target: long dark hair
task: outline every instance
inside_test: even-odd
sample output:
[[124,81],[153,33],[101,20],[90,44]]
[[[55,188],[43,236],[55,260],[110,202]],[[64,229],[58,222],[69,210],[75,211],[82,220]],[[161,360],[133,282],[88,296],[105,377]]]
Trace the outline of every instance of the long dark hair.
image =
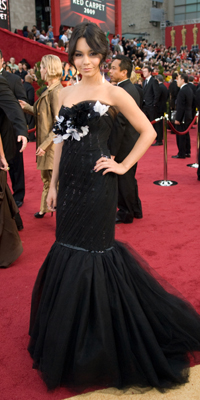
[[108,43],[105,35],[103,31],[94,23],[88,22],[77,24],[73,31],[72,35],[69,42],[68,59],[69,63],[75,67],[76,68],[74,64],[74,56],[76,49],[77,41],[81,38],[85,38],[86,41],[88,45],[93,51],[102,56],[100,64],[104,62],[106,59],[108,52]]

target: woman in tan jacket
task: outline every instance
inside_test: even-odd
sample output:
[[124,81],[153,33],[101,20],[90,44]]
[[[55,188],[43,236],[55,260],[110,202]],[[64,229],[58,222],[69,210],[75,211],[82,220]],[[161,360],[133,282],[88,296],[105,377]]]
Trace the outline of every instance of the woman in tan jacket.
[[62,65],[59,57],[52,55],[46,55],[42,57],[40,66],[41,78],[48,83],[48,87],[41,95],[34,105],[32,106],[23,101],[19,101],[22,108],[28,113],[34,115],[36,126],[36,143],[37,169],[41,170],[41,176],[43,183],[43,189],[41,201],[40,211],[34,214],[36,218],[43,218],[46,212],[50,212],[47,207],[46,200],[52,175],[54,152],[54,146],[53,140],[54,134],[52,130],[55,120],[56,115],[58,115],[58,99],[60,90],[63,88],[60,82],[62,75]]

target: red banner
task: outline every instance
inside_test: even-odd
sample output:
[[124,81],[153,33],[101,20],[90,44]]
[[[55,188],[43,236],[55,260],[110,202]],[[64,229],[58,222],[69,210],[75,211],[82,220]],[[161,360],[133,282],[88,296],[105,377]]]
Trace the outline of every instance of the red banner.
[[115,0],[80,0],[60,0],[60,8],[61,24],[67,26],[73,27],[82,22],[87,21],[95,22],[103,31],[113,33],[115,32]]

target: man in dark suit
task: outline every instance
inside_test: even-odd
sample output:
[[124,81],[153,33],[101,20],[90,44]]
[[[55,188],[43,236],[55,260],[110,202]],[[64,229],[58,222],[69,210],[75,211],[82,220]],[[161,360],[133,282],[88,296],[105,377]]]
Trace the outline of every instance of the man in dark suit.
[[[25,77],[25,81],[23,85],[25,90],[28,101],[29,104],[33,106],[34,105],[34,101],[35,93],[33,85],[32,87],[33,80],[31,76],[27,74]],[[29,129],[33,129],[35,126],[35,120],[33,115],[30,115],[26,113],[25,116],[27,124]],[[33,131],[29,135],[29,141],[31,142],[36,141],[36,139]]]
[[140,99],[139,106],[142,110],[143,102],[143,88],[138,83],[134,83],[134,85],[138,91],[139,93]]
[[[178,86],[177,85],[177,79],[178,75],[176,72],[172,73],[172,81],[169,86],[169,118],[171,122],[171,118],[172,112],[176,110],[176,102],[179,90],[180,90]],[[171,129],[171,133],[174,134],[174,133]]]
[[[26,121],[25,123],[23,112],[18,102],[12,92],[10,88],[6,79],[0,75],[0,131],[6,160],[12,159],[14,157],[16,150],[16,142],[20,143],[21,147],[20,152],[24,150],[27,144],[27,132]],[[15,215],[15,219],[17,226],[18,230],[23,229],[23,224],[19,213]],[[7,127],[7,120],[11,121],[15,129],[5,130],[5,123]]]
[[[20,143],[21,147],[20,148],[20,153],[26,148],[27,142],[27,130],[26,123],[24,117],[23,112],[18,102],[12,92],[7,81],[4,77],[0,75],[0,130],[4,151],[7,160],[11,159],[14,155],[16,150],[16,139]],[[4,127],[4,122],[5,118],[11,121],[15,129],[5,131]]]
[[[137,165],[136,163],[125,175],[118,175],[118,210],[116,219],[116,223],[131,223],[134,218],[142,218],[142,209],[141,202],[138,195],[138,190],[137,181],[135,176]],[[125,117],[120,112],[115,121],[109,140],[109,145],[111,154],[117,162],[122,162],[132,149],[138,139],[139,135]],[[138,105],[140,101],[139,93],[134,85],[130,82],[130,78],[132,69],[132,62],[128,57],[121,55],[117,55],[112,62],[110,72],[111,81],[115,82],[132,96]]]
[[[159,74],[159,75],[156,76],[156,78],[159,84],[160,92],[157,109],[157,116],[158,118],[164,115],[164,114],[167,110],[167,106],[166,104],[168,97],[168,91],[167,87],[163,84],[163,76]],[[163,141],[163,120],[159,120],[154,126],[155,129],[157,133],[157,135],[156,142],[151,146],[158,146],[163,144],[162,139]]]
[[143,75],[145,79],[144,83],[143,84],[143,106],[142,110],[150,121],[153,121],[157,116],[157,109],[160,92],[159,88],[158,81],[152,77],[152,71],[150,66],[145,66],[143,69]]
[[178,86],[177,87],[177,82],[176,80],[178,75],[175,71],[172,75],[172,81],[169,86],[169,103],[170,111],[172,111],[176,110],[176,101],[179,90],[180,90]]
[[189,83],[188,83],[190,88],[192,89],[193,93],[193,100],[192,111],[192,115],[193,119],[194,119],[196,112],[196,92],[197,88],[194,84],[194,76],[189,76]]
[[[192,113],[193,97],[193,93],[192,89],[188,86],[188,75],[184,73],[180,73],[177,78],[177,84],[180,89],[177,97],[176,108],[176,116],[175,125],[176,129],[180,132],[184,132],[188,128],[192,121]],[[191,149],[189,132],[183,135],[176,135],[178,150],[178,154],[171,158],[180,158],[182,159],[186,157],[190,157],[190,153]]]
[[[199,113],[200,116],[200,87],[200,86],[199,86],[196,91],[196,103]],[[197,178],[200,182],[200,150],[199,148],[198,158],[198,162],[199,166],[197,170]],[[198,132],[200,132],[200,117],[198,119]]]
[[23,67],[22,63],[20,61],[18,64],[18,70],[15,71],[15,74],[19,76],[24,83],[25,77],[27,75],[27,71],[24,70]]
[[[10,168],[9,172],[12,184],[13,194],[14,199],[18,207],[22,206],[25,193],[25,182],[24,173],[23,154],[24,153],[20,152],[21,144],[20,142],[16,142],[16,151],[14,156],[12,159],[8,159]],[[20,77],[14,74],[5,71],[2,66],[4,61],[1,50],[0,51],[0,73],[7,81],[9,86],[17,100],[19,99],[27,102],[26,94],[22,85]],[[13,130],[12,122],[7,118],[5,116],[4,121],[3,128],[6,133],[10,130]],[[25,116],[24,119],[25,122]]]

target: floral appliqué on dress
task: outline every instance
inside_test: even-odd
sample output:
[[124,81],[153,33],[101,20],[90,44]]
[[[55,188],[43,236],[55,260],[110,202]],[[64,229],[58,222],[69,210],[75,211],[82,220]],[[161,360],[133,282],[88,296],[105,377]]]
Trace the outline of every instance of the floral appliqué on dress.
[[86,136],[89,132],[89,126],[87,125],[88,121],[96,117],[100,117],[103,115],[105,115],[109,108],[109,106],[101,104],[98,100],[94,106],[89,102],[82,102],[76,105],[72,106],[72,108],[64,107],[66,111],[65,116],[61,115],[60,117],[56,116],[56,121],[58,121],[54,124],[53,131],[56,136],[53,140],[56,144],[68,139],[80,141],[82,137]]

